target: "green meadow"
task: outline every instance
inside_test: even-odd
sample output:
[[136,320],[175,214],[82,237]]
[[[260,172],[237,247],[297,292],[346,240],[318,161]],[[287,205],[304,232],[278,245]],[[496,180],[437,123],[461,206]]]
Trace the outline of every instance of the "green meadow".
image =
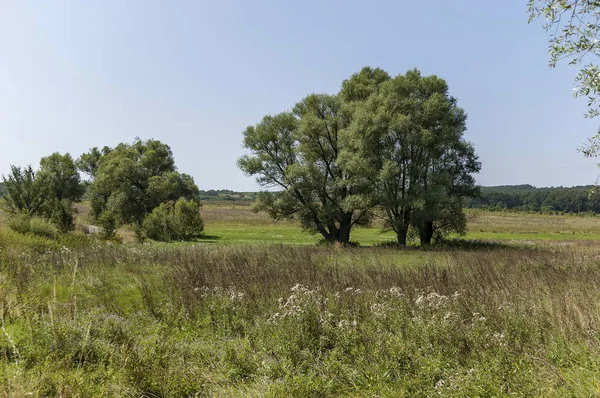
[[[274,223],[245,204],[220,202],[204,205],[202,212],[206,225],[204,238],[188,244],[134,243],[131,230],[123,229],[124,244],[107,243],[78,232],[53,239],[20,234],[0,226],[0,396],[103,397],[362,397],[503,396],[572,397],[600,395],[600,244],[600,223],[596,217],[587,217],[470,211],[468,234],[422,249],[413,244],[402,250],[381,244],[394,238],[375,226],[354,231],[352,237],[359,247],[343,248],[316,245],[317,237],[303,232],[295,223]],[[77,223],[80,230],[88,223],[84,206]]]

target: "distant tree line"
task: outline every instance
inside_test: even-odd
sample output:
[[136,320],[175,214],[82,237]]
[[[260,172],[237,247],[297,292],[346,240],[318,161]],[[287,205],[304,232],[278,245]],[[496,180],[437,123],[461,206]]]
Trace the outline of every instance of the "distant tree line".
[[200,190],[199,193],[200,199],[203,201],[254,201],[256,198],[257,192],[240,192],[224,189],[220,190]]
[[537,188],[531,185],[516,185],[509,186],[480,187],[480,197],[473,197],[465,199],[465,207],[485,209],[496,211],[508,210],[547,213],[554,212],[575,213],[600,213],[600,195],[593,193],[593,186],[579,186],[567,188],[563,187]]

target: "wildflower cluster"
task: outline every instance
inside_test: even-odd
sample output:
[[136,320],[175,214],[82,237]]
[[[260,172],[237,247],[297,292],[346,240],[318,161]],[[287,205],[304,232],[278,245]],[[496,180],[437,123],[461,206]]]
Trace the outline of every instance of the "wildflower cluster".
[[287,299],[279,298],[278,303],[279,311],[271,316],[268,320],[270,322],[276,322],[288,318],[297,318],[314,308],[321,309],[320,318],[321,322],[325,322],[331,318],[332,314],[324,309],[329,301],[329,299],[321,294],[320,288],[311,289],[301,284],[297,284],[291,288],[292,293]]

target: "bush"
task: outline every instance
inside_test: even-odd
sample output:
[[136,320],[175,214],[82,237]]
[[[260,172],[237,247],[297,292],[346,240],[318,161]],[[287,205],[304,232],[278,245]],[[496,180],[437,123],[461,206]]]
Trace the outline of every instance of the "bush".
[[31,217],[26,214],[19,213],[19,214],[12,215],[9,219],[8,224],[9,228],[14,231],[23,234],[29,233],[30,229],[30,223]]
[[113,240],[117,239],[117,233],[116,235],[117,227],[117,221],[116,217],[112,211],[108,210],[102,213],[98,219],[99,224],[101,228],[100,234],[100,238],[106,240]]
[[151,214],[147,215],[144,220],[140,231],[143,235],[155,240],[168,242],[174,240],[183,240],[188,241],[201,237],[204,226],[203,221],[200,216],[200,204],[192,200],[187,200],[182,198],[175,202],[169,202],[163,203],[154,209]]
[[29,232],[34,235],[42,237],[51,238],[56,238],[59,234],[59,230],[53,225],[47,221],[41,218],[37,217],[33,217],[30,221],[29,228],[30,228]]
[[26,214],[15,214],[9,220],[9,228],[16,232],[23,234],[30,234],[42,237],[54,239],[60,234],[57,228],[47,221],[39,217],[32,217]]
[[[145,217],[141,228],[137,229],[136,235],[146,237],[160,241],[169,241],[173,239],[174,229],[172,211],[172,205],[168,203],[163,203],[154,209],[151,214],[149,214]],[[171,208],[169,212],[169,207]]]
[[71,202],[67,200],[61,200],[63,201],[58,201],[52,206],[51,215],[51,219],[54,224],[58,229],[59,231],[65,233],[74,231],[75,221],[75,210],[73,207]]
[[178,239],[189,241],[200,237],[204,228],[204,224],[202,219],[200,216],[200,204],[192,200],[180,199],[175,203],[174,210],[174,222],[178,237]]

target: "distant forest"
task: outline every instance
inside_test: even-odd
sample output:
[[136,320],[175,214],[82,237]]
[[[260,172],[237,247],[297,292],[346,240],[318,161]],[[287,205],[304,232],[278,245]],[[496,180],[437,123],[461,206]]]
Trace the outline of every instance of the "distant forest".
[[509,185],[505,186],[481,187],[481,194],[479,198],[465,199],[465,208],[477,208],[500,211],[506,210],[548,213],[558,212],[567,213],[600,213],[600,195],[591,193],[593,186],[579,186],[567,188],[563,187],[537,188],[531,185]]
[[[465,208],[483,209],[495,211],[521,211],[545,213],[553,213],[557,212],[568,213],[600,213],[600,194],[591,194],[593,186],[588,186],[537,188],[531,185],[506,185],[502,186],[481,187],[481,195],[477,198],[466,198],[465,203]],[[221,190],[200,190],[200,199],[207,202],[214,201],[255,201],[256,192],[239,192],[223,189]],[[0,197],[5,194],[4,184],[0,182]]]
[[[504,186],[480,187],[481,193],[478,198],[465,198],[465,207],[484,209],[495,211],[520,211],[546,213],[600,213],[600,195],[591,195],[593,186],[588,186],[537,188],[531,185],[508,185]],[[200,191],[201,201],[253,201],[256,196],[256,192],[237,192],[229,190],[210,190]]]
[[[520,211],[544,213],[600,213],[600,194],[591,194],[593,186],[588,186],[537,188],[531,185],[507,185],[504,186],[480,187],[481,193],[478,198],[465,198],[465,207],[484,209],[495,211]],[[253,201],[256,196],[256,192],[237,192],[229,190],[201,190],[200,194],[203,201]]]
[[223,190],[200,190],[200,199],[203,201],[254,201],[256,197],[256,192],[234,192],[236,191],[221,189]]

